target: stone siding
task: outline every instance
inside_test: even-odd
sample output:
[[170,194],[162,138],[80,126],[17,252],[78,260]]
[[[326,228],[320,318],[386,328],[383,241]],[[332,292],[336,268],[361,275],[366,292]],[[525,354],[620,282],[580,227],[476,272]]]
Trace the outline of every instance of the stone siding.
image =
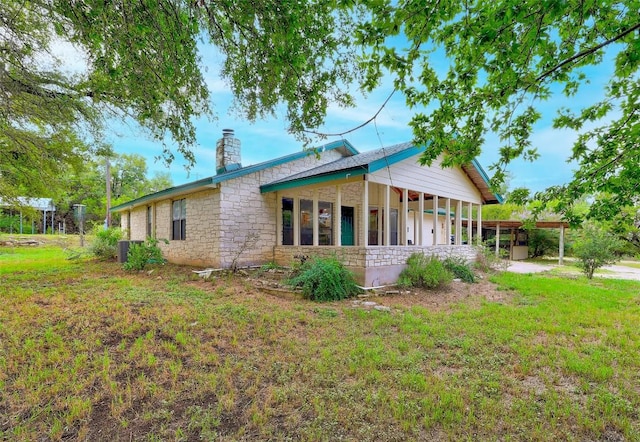
[[[341,154],[334,150],[323,152],[319,159],[312,153],[300,159],[236,178],[224,181],[215,189],[210,189],[156,202],[154,206],[155,210],[154,229],[165,258],[174,263],[205,267],[228,268],[235,262],[239,266],[253,265],[266,263],[274,259],[274,248],[278,233],[276,229],[277,211],[279,207],[276,193],[260,194],[260,186],[328,162],[341,158]],[[172,201],[186,198],[186,240],[171,240],[172,222]],[[144,239],[146,235],[146,205],[132,210],[131,223],[132,239]],[[164,244],[164,239],[169,240],[169,244]]]

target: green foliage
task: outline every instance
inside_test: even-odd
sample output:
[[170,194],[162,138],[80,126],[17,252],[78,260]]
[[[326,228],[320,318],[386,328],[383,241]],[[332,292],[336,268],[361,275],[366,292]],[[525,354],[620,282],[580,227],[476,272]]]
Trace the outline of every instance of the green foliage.
[[122,239],[123,235],[123,231],[119,228],[115,227],[104,229],[103,227],[97,226],[94,230],[94,238],[89,247],[89,250],[91,254],[100,259],[108,260],[116,258],[118,241]]
[[124,270],[135,270],[139,271],[144,269],[147,265],[154,264],[164,264],[165,261],[162,255],[162,251],[158,246],[158,240],[154,238],[149,238],[143,243],[131,243],[127,255],[127,260],[123,265]]
[[[17,234],[20,233],[20,215],[11,215],[5,212],[0,211],[0,232]],[[31,221],[27,218],[23,218],[22,234],[29,234],[33,233],[32,228]]]
[[407,259],[407,267],[401,273],[396,284],[403,287],[419,287],[433,289],[439,289],[444,288],[450,284],[453,279],[453,273],[445,267],[444,263],[435,256],[426,256],[421,253],[414,253]]
[[471,267],[470,263],[466,261],[463,257],[455,256],[449,256],[443,260],[444,267],[454,275],[454,277],[468,283],[475,283],[476,277]]
[[547,229],[530,229],[528,232],[528,256],[533,258],[553,255],[557,255],[559,250],[559,231],[555,229],[551,230]]
[[[586,194],[608,193],[602,209],[595,207],[589,215],[606,218],[615,213],[617,207],[631,205],[637,195],[636,183],[640,180],[640,171],[637,166],[640,146],[637,142],[640,119],[638,112],[640,86],[637,80],[640,67],[640,49],[637,33],[639,28],[637,3],[625,0],[602,3],[576,0],[546,3],[532,1],[516,2],[508,0],[463,2],[451,1],[434,3],[420,10],[415,2],[388,1],[364,2],[365,18],[353,30],[363,50],[361,64],[365,71],[365,89],[372,90],[391,78],[396,89],[403,93],[410,108],[416,112],[411,122],[415,143],[431,143],[421,158],[423,163],[430,163],[442,154],[446,165],[468,162],[479,153],[478,142],[491,132],[498,136],[502,145],[498,146],[499,160],[493,167],[496,187],[507,178],[505,166],[515,159],[533,160],[538,154],[530,138],[547,100],[571,99],[579,90],[588,88],[590,68],[607,63],[611,66],[609,81],[604,90],[588,97],[584,108],[574,113],[563,107],[558,107],[554,127],[581,131],[570,158],[578,162],[579,168],[570,184],[551,189],[547,196],[564,202],[556,208],[568,215],[572,209],[572,202]],[[408,41],[400,47],[398,39]]]
[[586,226],[583,231],[581,238],[576,241],[573,248],[573,254],[579,260],[577,263],[584,273],[590,280],[593,276],[595,270],[605,265],[612,264],[619,260],[617,253],[622,246],[622,242],[609,232],[593,226]]
[[507,250],[500,248],[498,251],[498,257],[495,253],[495,244],[492,245],[488,244],[484,244],[477,248],[476,261],[473,263],[475,268],[484,273],[488,273],[496,271],[502,271],[506,270],[509,264],[508,260],[509,255]]
[[290,286],[302,289],[302,293],[305,298],[316,301],[332,301],[339,300],[354,296],[359,292],[353,274],[335,257],[311,257],[304,260],[295,271],[293,275],[287,282]]
[[[0,85],[0,105],[4,111],[0,129],[0,194],[17,196],[21,186],[27,186],[30,194],[48,195],[51,189],[63,189],[62,179],[70,166],[79,166],[96,143],[81,141],[87,138],[100,139],[102,116],[134,118],[162,148],[158,154],[171,163],[177,152],[193,165],[195,159],[192,149],[196,141],[195,121],[200,117],[213,114],[200,50],[209,51],[207,44],[220,51],[220,72],[235,95],[237,107],[251,120],[267,115],[284,104],[293,130],[300,135],[305,127],[318,127],[331,103],[348,104],[353,100],[345,87],[361,71],[354,65],[355,47],[350,44],[352,13],[334,2],[313,0],[306,2],[267,2],[250,5],[234,2],[219,5],[206,2],[133,2],[124,7],[120,3],[64,0],[23,2],[8,0],[0,3],[4,39],[0,53],[3,80]],[[72,46],[77,48],[80,67],[68,65],[68,51],[58,50]]]

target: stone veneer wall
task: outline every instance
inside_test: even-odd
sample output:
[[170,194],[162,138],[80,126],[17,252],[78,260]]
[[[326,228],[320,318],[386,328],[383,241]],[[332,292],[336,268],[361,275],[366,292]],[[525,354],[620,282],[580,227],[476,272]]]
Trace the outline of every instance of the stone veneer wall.
[[[277,211],[279,207],[276,193],[260,194],[260,186],[328,162],[341,158],[341,153],[331,150],[323,153],[319,159],[312,153],[300,159],[237,178],[224,181],[215,189],[209,189],[153,203],[155,237],[160,240],[159,244],[166,259],[173,263],[218,268],[229,268],[235,260],[237,265],[242,266],[267,263],[273,259],[277,235],[276,229]],[[172,202],[186,197],[186,240],[171,240],[172,222]],[[146,205],[131,210],[130,240],[144,240],[146,236]],[[164,239],[169,240],[169,244],[164,244]],[[127,216],[124,211],[123,220]],[[122,222],[123,229],[126,223]]]
[[476,247],[469,245],[452,246],[448,245],[441,245],[437,246],[393,246],[343,247],[321,246],[317,247],[309,246],[280,246],[275,248],[274,261],[280,265],[289,265],[294,261],[299,260],[299,256],[336,256],[348,267],[353,271],[359,284],[368,287],[395,283],[400,273],[406,266],[406,262],[410,255],[417,252],[421,252],[428,256],[433,255],[443,258],[451,256],[461,256],[469,262],[475,261],[477,254]]
[[[146,240],[146,214],[147,206],[142,207],[134,208],[130,213],[130,221],[131,225],[127,226],[129,230],[129,240]],[[126,218],[126,212],[123,217]]]

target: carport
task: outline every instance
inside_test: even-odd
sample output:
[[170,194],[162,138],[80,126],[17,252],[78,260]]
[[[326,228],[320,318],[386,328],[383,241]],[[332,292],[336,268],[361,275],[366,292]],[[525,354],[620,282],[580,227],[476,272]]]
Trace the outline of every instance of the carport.
[[[512,220],[482,220],[482,233],[483,241],[495,237],[495,250],[496,256],[499,256],[500,242],[501,235],[509,234],[509,258],[512,260],[525,260],[528,256],[528,241],[527,228],[552,229],[559,229],[559,264],[562,265],[564,256],[564,241],[565,229],[569,228],[569,223],[561,221],[538,221],[534,223],[526,223],[522,221]],[[463,220],[463,226],[467,227],[467,220]],[[476,228],[476,221],[473,221],[472,227]]]

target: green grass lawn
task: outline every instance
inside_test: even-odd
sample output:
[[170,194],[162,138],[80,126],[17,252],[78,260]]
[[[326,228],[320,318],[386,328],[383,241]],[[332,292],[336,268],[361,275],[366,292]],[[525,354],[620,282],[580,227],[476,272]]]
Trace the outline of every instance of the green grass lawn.
[[394,307],[391,313],[352,307],[351,301],[317,304],[292,297],[280,298],[259,291],[245,278],[225,276],[209,281],[200,280],[184,267],[166,266],[141,273],[126,273],[115,263],[69,261],[60,246],[0,250],[0,440],[397,440],[640,440],[640,282],[506,273],[492,278],[503,292],[499,302],[469,300],[432,311],[418,304],[399,304],[390,296],[379,301]]

